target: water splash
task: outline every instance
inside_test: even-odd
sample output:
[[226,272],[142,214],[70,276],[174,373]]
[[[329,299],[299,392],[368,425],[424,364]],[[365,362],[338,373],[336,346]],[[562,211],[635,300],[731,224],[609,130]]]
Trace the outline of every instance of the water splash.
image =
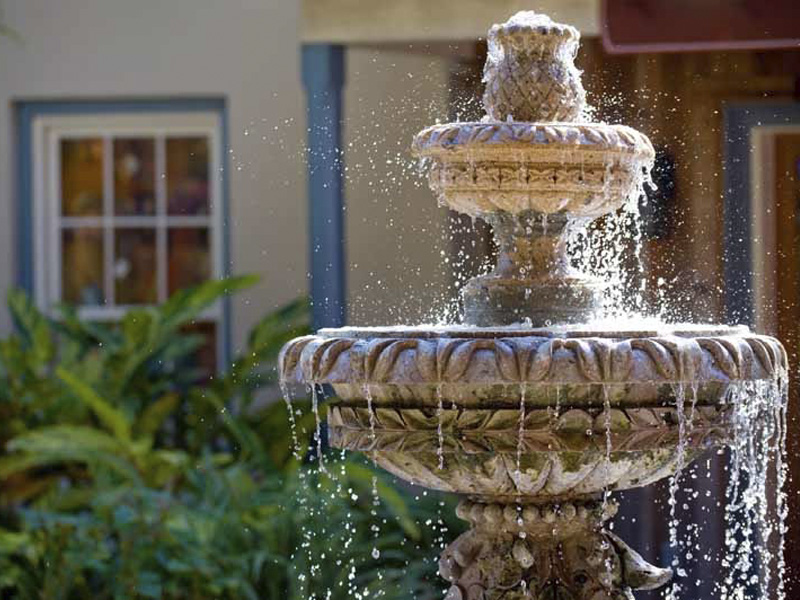
[[[783,373],[774,381],[737,382],[730,385],[727,400],[731,407],[732,436],[725,514],[725,550],[721,563],[727,574],[717,586],[720,597],[753,600],[765,598],[785,600],[785,562],[784,553],[787,513],[784,486],[786,480],[785,449],[786,387]],[[777,578],[773,580],[772,572],[777,573]]]
[[[648,167],[634,180],[622,206],[616,213],[596,220],[572,219],[566,226],[567,252],[572,266],[580,272],[606,283],[597,319],[640,318],[647,313],[645,300],[647,292],[643,253],[643,236],[641,212],[641,202],[646,198],[645,189],[654,187]],[[607,168],[611,169],[613,165],[609,163]]]

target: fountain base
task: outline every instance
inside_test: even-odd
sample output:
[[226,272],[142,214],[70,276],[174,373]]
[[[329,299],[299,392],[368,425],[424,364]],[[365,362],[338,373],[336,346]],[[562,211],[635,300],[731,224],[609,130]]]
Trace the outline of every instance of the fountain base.
[[519,503],[508,504],[462,501],[457,511],[459,517],[470,522],[472,528],[455,540],[443,553],[440,560],[440,573],[451,585],[445,600],[620,600],[632,600],[632,590],[655,589],[670,580],[672,571],[650,565],[623,541],[603,527],[604,522],[616,513],[616,503],[590,498],[584,500],[573,499],[558,503]]

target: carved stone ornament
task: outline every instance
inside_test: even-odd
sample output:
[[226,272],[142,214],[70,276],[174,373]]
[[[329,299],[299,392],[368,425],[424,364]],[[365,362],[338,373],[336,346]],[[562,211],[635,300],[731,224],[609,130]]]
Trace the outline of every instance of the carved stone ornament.
[[533,13],[520,13],[489,31],[489,53],[484,75],[486,117],[480,122],[440,124],[417,134],[412,153],[428,161],[430,187],[450,208],[489,221],[497,239],[498,259],[494,272],[470,280],[463,288],[464,326],[326,329],[288,342],[280,354],[280,375],[283,381],[330,385],[337,396],[328,413],[329,440],[333,446],[363,452],[388,471],[411,483],[465,496],[457,513],[472,526],[441,555],[440,573],[450,584],[446,600],[632,600],[633,590],[658,588],[670,578],[672,572],[651,565],[603,526],[616,509],[609,492],[643,486],[672,475],[709,448],[730,442],[743,395],[734,391],[751,382],[784,385],[787,367],[786,352],[776,339],[752,333],[745,327],[693,326],[647,330],[604,330],[585,325],[595,313],[603,284],[574,271],[566,258],[565,233],[570,222],[598,218],[635,199],[655,152],[646,136],[625,126],[581,122],[586,97],[573,61],[579,40],[578,30]]
[[531,210],[541,214],[566,212],[579,217],[595,218],[616,210],[635,192],[644,170],[654,159],[654,151],[648,137],[626,126],[601,124],[507,123],[477,122],[440,125],[427,128],[415,137],[412,147],[413,154],[435,161],[429,173],[429,184],[441,202],[456,211],[478,217],[499,211],[516,214]]
[[485,84],[483,103],[488,117],[496,121],[549,122],[578,120],[585,108],[585,93],[578,70],[573,62],[578,49],[580,35],[574,27],[553,22],[547,15],[521,11],[505,23],[493,25],[488,33],[488,51],[483,80]]
[[590,500],[577,502],[567,501],[550,504],[485,504],[466,501],[460,504],[457,512],[459,517],[470,522],[473,528],[463,534],[445,550],[440,560],[440,573],[451,585],[445,600],[601,599],[628,600],[632,598],[630,590],[655,589],[670,580],[671,571],[652,566],[620,539],[603,528],[603,523],[616,512],[616,504]]

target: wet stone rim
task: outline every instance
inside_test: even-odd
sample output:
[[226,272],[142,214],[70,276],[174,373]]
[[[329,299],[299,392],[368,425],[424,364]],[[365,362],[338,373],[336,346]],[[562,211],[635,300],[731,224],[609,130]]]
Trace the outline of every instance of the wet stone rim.
[[279,360],[280,375],[284,381],[298,383],[435,385],[440,384],[513,384],[517,383],[582,384],[629,384],[634,383],[679,384],[771,380],[781,377],[787,369],[787,355],[782,345],[775,338],[754,334],[687,337],[675,336],[616,338],[589,337],[569,338],[532,336],[528,337],[377,337],[338,336],[327,334],[306,336],[293,340],[283,347]]
[[[537,123],[515,122],[510,123],[496,122],[465,122],[430,126],[416,135],[412,144],[412,154],[422,157],[439,155],[445,152],[450,153],[461,150],[470,151],[483,147],[498,146],[497,150],[509,153],[521,150],[529,152],[543,153],[559,148],[575,151],[617,152],[641,158],[653,158],[655,154],[652,144],[647,136],[630,127],[621,125]],[[575,156],[576,163],[581,161]]]

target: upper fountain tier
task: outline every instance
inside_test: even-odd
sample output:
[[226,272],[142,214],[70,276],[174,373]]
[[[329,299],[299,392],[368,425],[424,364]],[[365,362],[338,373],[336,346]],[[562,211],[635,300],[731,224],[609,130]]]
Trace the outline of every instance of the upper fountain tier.
[[591,220],[612,212],[641,195],[644,173],[651,167],[655,153],[648,137],[627,126],[582,122],[586,96],[574,58],[578,49],[579,34],[575,27],[554,23],[549,17],[522,11],[503,24],[493,26],[488,33],[488,55],[484,71],[486,116],[480,122],[459,122],[429,127],[414,137],[412,153],[432,162],[428,182],[442,203],[457,211],[482,219],[492,224],[500,252],[494,272],[471,280],[463,290],[465,323],[478,326],[499,326],[525,321],[535,326],[585,322],[597,312],[603,284],[571,269],[566,254],[565,228],[570,219]]
[[586,98],[579,71],[574,64],[580,36],[575,28],[553,22],[549,17],[531,12],[520,12],[505,23],[493,26],[488,33],[488,55],[484,71],[485,92],[483,98],[486,115],[480,122],[459,122],[428,127],[414,138],[412,150],[416,156],[432,159],[434,163],[429,175],[430,185],[441,201],[456,211],[480,217],[503,211],[514,214],[531,211],[543,214],[563,213],[577,217],[595,218],[614,211],[639,190],[643,170],[652,164],[654,150],[648,138],[630,127],[583,122]]

